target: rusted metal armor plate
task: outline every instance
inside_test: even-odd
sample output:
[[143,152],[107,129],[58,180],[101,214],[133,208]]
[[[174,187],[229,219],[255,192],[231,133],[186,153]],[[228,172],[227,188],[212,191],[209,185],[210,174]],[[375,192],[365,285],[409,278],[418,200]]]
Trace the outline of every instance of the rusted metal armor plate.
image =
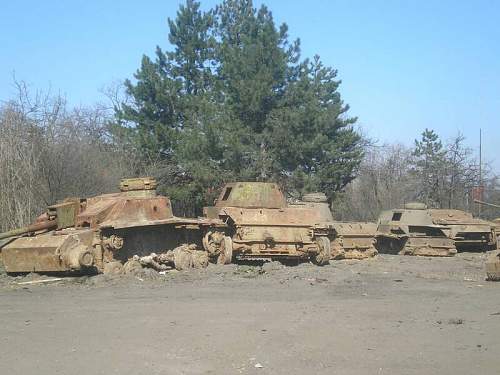
[[451,229],[450,227],[434,221],[429,210],[422,204],[414,203],[406,205],[406,208],[383,211],[379,217],[377,229],[377,251],[385,253],[396,253],[404,255],[447,256],[453,256],[456,252],[456,248],[453,239],[449,238],[448,234]]

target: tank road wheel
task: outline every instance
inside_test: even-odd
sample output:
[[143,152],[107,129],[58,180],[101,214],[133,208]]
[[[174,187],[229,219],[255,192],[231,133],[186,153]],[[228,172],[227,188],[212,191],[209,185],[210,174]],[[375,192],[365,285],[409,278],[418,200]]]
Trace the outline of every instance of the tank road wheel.
[[202,241],[204,249],[208,252],[209,257],[214,258],[218,257],[221,252],[222,252],[222,248],[224,240],[224,233],[217,231],[209,231],[203,236]]
[[231,237],[227,236],[224,236],[223,241],[222,239],[220,253],[217,259],[217,264],[229,264],[232,262],[233,250],[233,243]]
[[209,231],[203,236],[202,240],[203,248],[208,252],[209,256],[213,256],[213,255],[216,251],[216,249],[213,243],[211,236],[212,238],[212,233],[213,232]]
[[313,257],[313,262],[318,265],[324,265],[328,264],[331,258],[331,244],[329,238],[323,236],[316,238],[316,242],[318,246],[318,250],[317,254]]
[[215,231],[208,231],[205,235],[202,240],[204,249],[207,251],[209,257],[216,260],[217,264],[227,264],[231,263],[232,259],[233,251],[233,245],[231,237],[225,236],[223,232]]

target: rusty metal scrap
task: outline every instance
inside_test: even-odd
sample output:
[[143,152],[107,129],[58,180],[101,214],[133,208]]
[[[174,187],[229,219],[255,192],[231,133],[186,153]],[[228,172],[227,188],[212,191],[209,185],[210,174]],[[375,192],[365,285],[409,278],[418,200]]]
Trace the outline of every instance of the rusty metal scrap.
[[150,178],[121,180],[121,192],[101,195],[84,199],[72,198],[52,206],[32,225],[22,230],[8,233],[4,236],[23,235],[3,245],[1,255],[7,272],[56,272],[77,271],[104,272],[105,268],[113,268],[107,264],[125,263],[132,259],[134,255],[146,256],[152,253],[160,254],[171,252],[177,255],[178,261],[173,261],[176,268],[189,268],[185,265],[186,261],[190,267],[206,265],[209,254],[200,254],[191,248],[175,251],[185,243],[195,244],[196,248],[203,249],[202,238],[209,229],[225,225],[220,220],[179,218],[173,215],[170,201],[168,197],[156,195],[156,181]]
[[321,214],[318,210],[308,207],[298,207],[287,203],[283,193],[277,184],[273,183],[249,182],[235,182],[226,184],[213,207],[205,207],[204,213],[207,218],[217,218],[228,224],[223,236],[228,238],[225,243],[230,243],[233,256],[239,259],[310,259],[319,264],[327,264],[330,258],[331,248],[330,242],[334,237],[333,226],[323,222]]
[[377,248],[379,252],[406,255],[439,256],[451,256],[455,255],[457,251],[455,245],[454,240],[448,237],[447,232],[450,227],[435,223],[429,211],[425,205],[420,203],[408,203],[404,208],[385,211],[381,213],[378,221],[377,232]]
[[460,210],[448,209],[430,209],[428,210],[434,224],[448,227],[444,231],[448,237],[455,241],[455,246],[460,250],[489,250],[496,249],[497,237],[495,225],[489,222],[475,218],[469,213]]
[[376,256],[378,252],[375,247],[376,237],[376,224],[367,222],[343,222],[334,220],[332,213],[328,204],[325,194],[321,193],[312,193],[304,196],[301,201],[293,203],[296,206],[314,209],[319,216],[319,221],[328,225],[334,229],[335,235],[331,243],[331,255],[332,259],[364,259]]

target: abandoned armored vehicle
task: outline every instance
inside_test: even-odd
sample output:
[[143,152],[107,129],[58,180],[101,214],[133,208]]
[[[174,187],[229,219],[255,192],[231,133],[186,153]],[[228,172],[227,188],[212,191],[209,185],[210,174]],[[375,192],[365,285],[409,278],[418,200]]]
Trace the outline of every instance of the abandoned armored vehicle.
[[334,238],[335,232],[331,223],[324,223],[322,216],[318,209],[307,207],[299,207],[288,204],[284,195],[278,185],[274,183],[252,182],[236,182],[226,184],[214,206],[204,207],[204,215],[209,218],[222,220],[227,226],[226,232],[215,230],[208,233],[204,239],[205,247],[210,248],[213,243],[224,243],[222,247],[227,255],[227,263],[233,257],[237,259],[262,260],[310,260],[320,265],[327,264],[331,256],[331,242]]
[[103,272],[114,270],[133,258],[137,262],[145,262],[157,269],[201,267],[207,264],[209,256],[218,257],[220,248],[215,246],[210,254],[203,250],[202,241],[203,235],[212,228],[217,227],[218,221],[206,219],[188,219],[173,216],[169,197],[156,195],[156,181],[150,178],[122,179],[119,193],[106,194],[84,199],[76,198],[66,199],[61,203],[48,207],[47,212],[39,217],[33,225],[1,234],[0,239],[4,237],[1,248],[1,255],[6,271],[10,273],[37,272],[63,272],[72,271]]
[[[491,252],[488,257],[485,264],[486,270],[487,280],[492,281],[500,281],[500,250],[496,250]],[[491,223],[495,230],[497,237],[497,249],[500,249],[500,218],[496,218],[491,221]],[[493,208],[497,213],[500,208],[500,205],[481,201],[476,199],[474,202],[489,208]]]
[[[496,217],[498,218],[492,219],[490,223],[494,229],[497,237],[497,249],[500,249],[500,217]],[[474,200],[474,202],[482,206],[484,206],[488,209],[492,209],[497,213],[497,215],[500,210],[500,205],[486,202],[478,200]]]
[[293,203],[294,206],[310,208],[319,210],[323,222],[331,224],[335,231],[335,238],[331,243],[332,259],[363,259],[373,257],[378,254],[375,247],[377,227],[375,223],[365,222],[347,222],[335,221],[324,193],[313,193],[304,195],[300,202]]
[[445,229],[445,234],[450,238],[454,240],[457,250],[467,251],[486,251],[496,249],[497,245],[497,237],[495,227],[492,223],[479,219],[473,218],[472,214],[460,210],[448,209],[429,209],[430,215],[434,224],[448,227],[450,229]]
[[425,204],[417,203],[408,203],[401,209],[395,209],[381,212],[377,227],[377,248],[380,253],[387,253],[405,255],[440,256],[451,256],[455,255],[457,251],[453,240],[446,235],[452,228],[443,225],[435,224],[431,215]]

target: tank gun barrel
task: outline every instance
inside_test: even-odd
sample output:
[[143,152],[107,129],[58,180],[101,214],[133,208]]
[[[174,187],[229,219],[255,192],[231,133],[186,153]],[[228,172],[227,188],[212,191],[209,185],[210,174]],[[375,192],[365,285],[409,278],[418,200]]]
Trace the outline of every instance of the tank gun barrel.
[[475,199],[474,202],[479,204],[495,208],[500,208],[500,205],[498,205],[490,203]]
[[6,232],[0,233],[0,239],[3,239],[24,234],[37,231],[54,228],[58,225],[55,219],[32,224],[28,226],[11,230]]

